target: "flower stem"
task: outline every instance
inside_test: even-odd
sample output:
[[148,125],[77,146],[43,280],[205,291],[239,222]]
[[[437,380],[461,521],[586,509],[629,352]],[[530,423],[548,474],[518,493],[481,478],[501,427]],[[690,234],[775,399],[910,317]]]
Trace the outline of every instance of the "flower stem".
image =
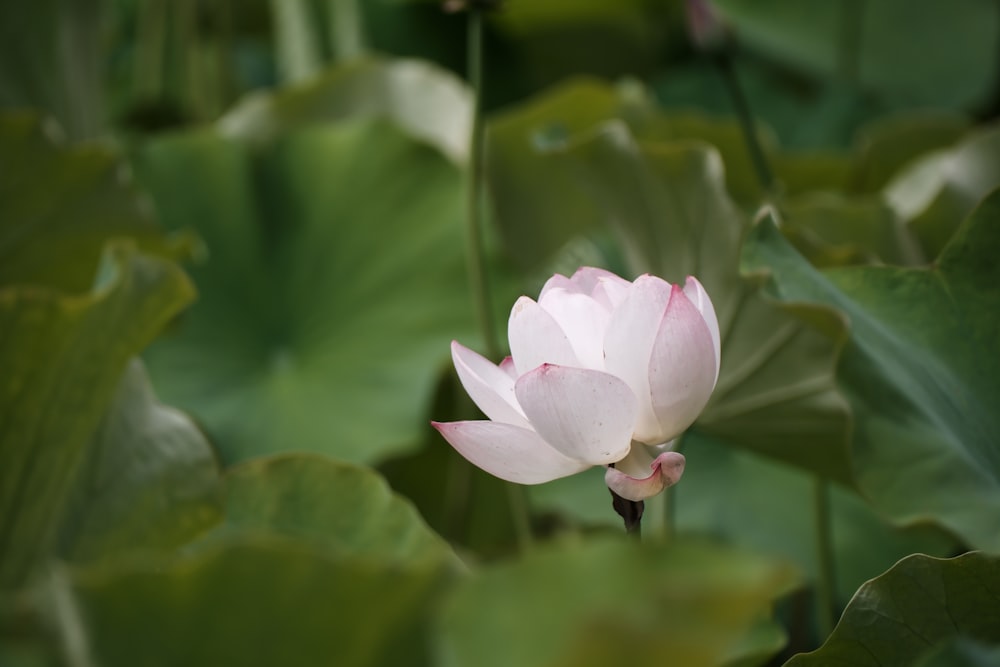
[[816,611],[818,628],[821,638],[828,637],[833,630],[834,624],[833,612],[834,602],[835,578],[829,481],[816,475],[814,482],[814,503],[818,573],[816,585]]
[[748,100],[745,95],[734,66],[732,56],[726,51],[721,51],[712,55],[713,61],[720,72],[740,123],[745,142],[752,161],[759,185],[767,196],[773,193],[774,185],[773,173],[768,162],[759,139],[755,122]]
[[472,95],[472,122],[468,158],[467,181],[466,251],[469,279],[479,325],[488,356],[496,360],[500,355],[500,347],[497,341],[492,315],[490,290],[486,274],[481,230],[482,226],[483,183],[485,178],[484,157],[484,130],[482,114],[483,78],[483,11],[479,5],[474,3],[468,10],[467,55],[467,76]]
[[[466,190],[466,253],[469,281],[478,322],[488,356],[498,360],[501,354],[492,315],[492,302],[486,269],[485,254],[482,238],[483,216],[483,186],[485,178],[484,128],[482,112],[482,102],[484,86],[483,61],[483,5],[474,2],[468,6],[467,39],[467,77],[472,97],[471,121]],[[528,502],[523,489],[512,483],[507,483],[507,500],[519,547],[523,552],[532,545],[533,540]]]
[[644,502],[628,500],[620,496],[609,488],[612,498],[612,505],[615,510],[623,520],[626,534],[637,540],[641,540],[642,529],[641,522],[644,510]]

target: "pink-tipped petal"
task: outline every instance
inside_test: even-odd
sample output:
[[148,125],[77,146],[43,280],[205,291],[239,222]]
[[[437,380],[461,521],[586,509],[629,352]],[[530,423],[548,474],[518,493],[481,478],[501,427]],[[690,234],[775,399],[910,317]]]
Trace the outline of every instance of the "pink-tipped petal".
[[661,428],[654,411],[650,388],[649,363],[653,345],[665,314],[671,293],[671,285],[658,277],[645,275],[637,279],[626,297],[613,312],[605,336],[605,369],[610,373],[623,379],[635,394],[638,404],[638,411],[634,439],[651,444],[663,443]]
[[653,345],[649,366],[649,381],[654,411],[661,428],[661,442],[673,439],[692,424],[705,406],[715,385],[717,367],[714,344],[710,330],[701,314],[678,286],[673,286],[670,301]]
[[633,501],[641,501],[656,495],[678,482],[683,473],[685,465],[685,459],[683,455],[677,452],[668,451],[661,454],[653,460],[649,467],[651,473],[644,477],[635,477],[624,472],[617,467],[607,469],[605,476],[605,482],[610,489],[623,498]]
[[636,399],[627,384],[615,376],[599,371],[545,364],[518,379],[514,386],[517,399],[536,432],[548,443],[567,457],[594,465],[607,464],[622,459],[629,451],[636,414]]
[[603,340],[606,327],[610,318],[610,312],[588,295],[570,292],[556,287],[539,299],[538,304],[553,317],[569,340],[575,354],[581,365],[586,368],[600,370],[604,368]]
[[545,363],[575,366],[579,363],[568,338],[554,318],[533,300],[522,295],[512,309],[508,325],[508,335],[511,353],[518,375],[522,375]]
[[710,298],[698,280],[692,276],[688,276],[684,288],[684,293],[701,314],[705,321],[712,336],[716,359],[716,380],[718,377],[718,372],[721,362],[721,336],[717,316]]
[[506,356],[503,360],[499,365],[499,368],[513,379],[516,380],[517,376],[517,372],[515,367],[511,356]]
[[507,373],[477,353],[453,340],[451,348],[454,366],[461,382],[467,393],[480,410],[491,420],[516,425],[525,428],[531,427],[517,404],[514,392],[514,379]]
[[508,481],[524,484],[538,484],[574,474],[588,468],[587,464],[567,458],[547,444],[542,438],[532,431],[511,425],[488,421],[466,421],[445,423],[431,422],[434,426],[455,450],[474,465],[495,476]]

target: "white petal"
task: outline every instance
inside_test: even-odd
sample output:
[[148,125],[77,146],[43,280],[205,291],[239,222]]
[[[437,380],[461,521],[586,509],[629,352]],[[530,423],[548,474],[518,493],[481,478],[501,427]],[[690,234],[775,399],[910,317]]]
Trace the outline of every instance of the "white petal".
[[587,464],[567,458],[547,444],[533,431],[506,424],[487,421],[464,421],[466,422],[432,423],[447,441],[465,458],[474,465],[495,476],[508,481],[524,484],[539,484],[576,473],[588,468]]
[[621,283],[627,287],[630,283],[611,272],[604,269],[589,267],[580,267],[569,280],[575,285],[578,292],[589,295],[593,295],[594,291],[601,282],[606,280]]
[[685,463],[683,455],[677,452],[670,451],[661,454],[652,461],[648,469],[651,473],[647,476],[637,477],[627,474],[618,467],[606,469],[605,482],[610,489],[623,498],[634,501],[640,501],[658,494],[666,488],[677,483],[683,474]]
[[569,457],[594,465],[606,464],[622,459],[629,451],[636,413],[636,402],[631,390],[622,380],[604,372],[546,364],[523,376],[515,384],[515,391],[518,401],[536,432],[553,447]]
[[514,391],[514,379],[506,372],[475,352],[453,340],[451,348],[454,365],[460,380],[467,393],[480,410],[491,420],[517,425],[527,429],[531,427],[517,403]]
[[586,368],[600,370],[604,369],[604,333],[610,318],[610,312],[588,295],[568,292],[560,288],[554,288],[541,298],[537,303],[553,317],[567,337],[580,364]]
[[610,277],[600,278],[592,293],[593,298],[610,311],[612,311],[624,300],[630,291],[633,285],[632,283],[613,275]]
[[698,280],[692,276],[688,276],[683,292],[702,315],[712,336],[716,359],[716,380],[718,377],[718,372],[721,361],[721,338],[717,316],[710,298]]
[[707,402],[715,385],[717,367],[713,338],[702,315],[677,285],[673,287],[669,303],[652,349],[649,367],[649,377],[653,408],[661,428],[661,441],[672,440],[695,421]]
[[518,375],[522,375],[545,363],[575,366],[579,363],[568,338],[554,318],[529,297],[521,296],[512,309],[508,325],[508,335],[512,358]]
[[671,294],[671,285],[658,277],[646,275],[637,279],[626,297],[613,313],[605,335],[605,369],[610,373],[623,379],[630,387],[637,398],[638,410],[634,439],[651,444],[663,442],[660,424],[654,412],[649,380],[649,364],[654,342],[664,317]]
[[557,288],[572,291],[578,291],[576,284],[569,278],[561,274],[555,274],[547,280],[543,286],[539,294],[539,300],[552,289]]

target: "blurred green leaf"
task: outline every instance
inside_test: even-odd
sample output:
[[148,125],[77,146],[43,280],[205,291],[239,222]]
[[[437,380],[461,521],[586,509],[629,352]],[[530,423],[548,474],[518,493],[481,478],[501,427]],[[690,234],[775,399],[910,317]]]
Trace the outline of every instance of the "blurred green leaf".
[[0,290],[0,379],[0,509],[0,589],[21,584],[37,568],[44,566],[55,547],[57,531],[99,425],[129,359],[145,346],[180,308],[193,298],[193,288],[177,265],[138,254],[131,245],[111,246],[95,289],[86,295],[69,295],[36,287],[6,287]]
[[451,550],[444,541],[431,530],[409,502],[394,494],[382,478],[373,471],[311,454],[286,454],[247,462],[230,469],[226,474],[227,494],[225,523],[211,537],[216,539],[235,534],[269,534],[307,541],[330,550],[339,556],[360,558],[404,565],[428,561],[439,562],[452,558]]
[[218,521],[222,513],[220,477],[214,455],[206,439],[186,415],[157,401],[142,362],[133,358],[123,374],[109,408],[90,445],[61,526],[59,540],[62,557],[78,562],[95,559],[133,549],[170,549],[186,543]]
[[888,183],[883,190],[885,200],[909,226],[920,241],[929,257],[935,256],[941,252],[961,222],[986,195],[1000,184],[1000,124],[973,131],[954,147],[932,153],[911,164]]
[[851,197],[829,192],[814,192],[786,198],[781,205],[783,215],[786,219],[781,232],[815,265],[821,267],[854,264],[886,263],[900,265],[916,265],[925,263],[924,255],[917,241],[891,208],[881,198],[872,195]]
[[1000,39],[1000,6],[979,0],[933,0],[916,5],[906,0],[828,2],[824,0],[715,0],[714,4],[733,27],[742,43],[750,44],[768,56],[777,57],[794,68],[831,77],[836,75],[858,82],[859,86],[891,98],[900,98],[915,106],[923,105],[950,108],[970,108],[987,101],[998,72],[996,52]]
[[[654,536],[663,528],[657,524],[657,503],[669,503],[676,531],[683,535],[708,537],[796,564],[809,581],[815,581],[817,570],[815,527],[815,477],[801,470],[723,444],[696,431],[685,436],[683,450],[687,461],[684,476],[667,498],[658,497],[647,501],[644,534]],[[831,491],[833,545],[836,556],[836,593],[845,604],[861,584],[885,570],[901,558],[915,552],[949,556],[955,547],[953,540],[930,528],[902,530],[888,525],[856,494],[833,485]],[[539,511],[553,512],[576,525],[621,529],[621,519],[614,513],[600,468],[589,472],[529,488],[533,506]]]
[[855,478],[863,493],[881,513],[902,524],[932,520],[948,528],[972,546],[993,549],[1000,548],[996,519],[1000,511],[1000,416],[994,408],[1000,401],[996,348],[1000,335],[1000,276],[996,256],[1000,243],[1000,191],[994,191],[962,226],[932,268],[852,267],[819,273],[789,246],[769,219],[753,229],[743,258],[749,270],[770,270],[773,295],[790,303],[810,302],[838,308],[851,322],[850,344],[845,348],[838,370],[838,383],[851,401],[855,421],[852,448]]
[[861,192],[878,192],[904,167],[924,154],[936,150],[948,148],[969,131],[971,124],[969,119],[961,115],[925,112],[911,112],[905,114],[901,113],[873,122],[861,129],[855,139],[856,164],[851,186],[853,190]]
[[333,121],[356,116],[382,117],[390,119],[416,138],[434,145],[456,163],[465,163],[471,126],[471,101],[463,82],[451,73],[419,60],[396,60],[371,59],[352,62],[325,70],[317,76],[299,85],[285,88],[276,93],[259,92],[250,95],[218,121],[222,135],[263,143],[272,140],[287,128]]
[[381,122],[359,121],[296,131],[258,150],[207,131],[175,135],[150,144],[140,158],[141,171],[166,225],[192,224],[204,238],[211,260],[191,272],[203,295],[172,336],[159,341],[147,353],[151,373],[165,400],[190,411],[204,423],[227,463],[282,450],[316,451],[353,462],[369,462],[413,448],[418,440],[439,368],[445,363],[451,338],[475,339],[465,278],[460,209],[461,175],[439,154]]
[[[879,577],[864,585],[850,603],[832,635],[821,648],[811,653],[797,656],[787,663],[788,667],[806,667],[812,665],[848,664],[860,667],[889,667],[914,665],[922,658],[934,659],[929,664],[962,664],[954,662],[938,663],[943,657],[936,647],[953,638],[965,638],[991,643],[990,654],[995,655],[1000,638],[1000,557],[978,553],[971,553],[952,559],[937,559],[921,555],[910,556]],[[953,645],[949,650],[970,659],[983,649]]]
[[796,578],[787,567],[756,556],[697,544],[640,545],[620,539],[565,543],[536,551],[520,560],[492,567],[467,580],[455,591],[443,609],[440,638],[442,662],[446,667],[510,665],[662,665],[665,659],[690,667],[722,664],[763,614],[767,613],[773,600],[788,590]]
[[190,665],[271,665],[306,666],[322,664],[362,667],[429,664],[426,641],[430,612],[444,581],[443,572],[435,563],[409,568],[361,556],[335,557],[331,553],[288,540],[260,538],[226,542],[173,561],[124,564],[77,573],[71,592],[87,629],[87,638],[95,665],[139,667]]
[[34,112],[0,113],[0,189],[0,284],[27,283],[78,292],[90,287],[105,243],[111,238],[124,237],[135,239],[142,251],[171,256],[190,250],[191,240],[168,241],[151,217],[147,203],[138,196],[125,165],[114,150],[96,143],[67,147],[57,140],[58,130]]
[[537,158],[539,150],[564,143],[570,136],[619,114],[622,103],[613,87],[594,79],[575,79],[558,86],[526,104],[496,115],[487,125],[487,151],[486,174],[501,236],[511,256],[522,268],[535,268],[547,260],[572,238],[599,227],[600,217],[586,196],[576,188],[571,176],[560,170],[553,170]]
[[732,444],[742,446],[845,482],[851,479],[846,444],[848,424],[847,409],[834,384],[834,369],[844,324],[827,310],[805,305],[773,305],[739,274],[740,247],[749,222],[727,196],[719,154],[703,145],[636,143],[623,124],[610,124],[550,157],[579,176],[582,189],[591,194],[605,219],[619,230],[633,273],[651,272],[673,282],[683,282],[687,275],[696,275],[712,298],[719,319],[723,342],[721,373],[713,397],[694,428]]

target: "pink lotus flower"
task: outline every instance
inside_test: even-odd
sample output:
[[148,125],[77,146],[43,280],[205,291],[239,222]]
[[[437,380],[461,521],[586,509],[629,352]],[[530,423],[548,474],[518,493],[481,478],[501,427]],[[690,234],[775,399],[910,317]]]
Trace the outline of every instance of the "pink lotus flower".
[[684,288],[646,274],[631,282],[601,269],[581,268],[570,278],[557,274],[547,281],[537,301],[522,296],[511,310],[508,332],[511,355],[498,366],[459,343],[452,342],[452,358],[463,387],[489,420],[433,424],[448,442],[468,461],[497,477],[521,484],[537,484],[567,476],[597,465],[607,466],[606,483],[619,496],[635,502],[652,496],[678,481],[684,470],[684,456],[671,450],[674,440],[699,416],[716,384],[720,362],[720,337],[717,319],[709,297],[696,279],[688,276]]

